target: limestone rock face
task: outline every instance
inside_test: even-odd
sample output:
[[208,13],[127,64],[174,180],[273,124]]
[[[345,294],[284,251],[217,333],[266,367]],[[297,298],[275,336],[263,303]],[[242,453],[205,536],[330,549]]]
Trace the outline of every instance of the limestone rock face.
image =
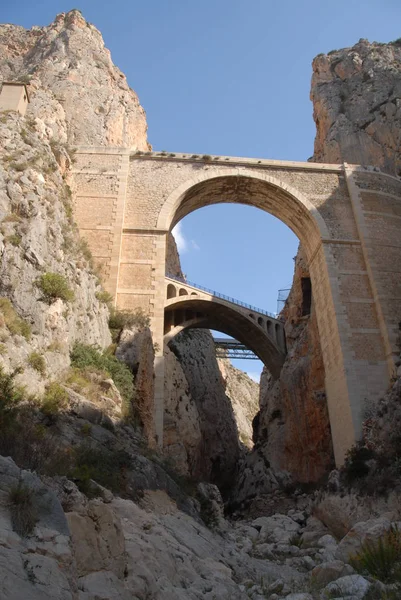
[[196,470],[192,473],[196,477],[217,483],[223,488],[231,483],[239,456],[240,451],[236,424],[230,399],[225,394],[221,375],[216,360],[213,341],[210,332],[196,329],[182,332],[170,343],[170,348],[179,361],[187,382],[190,394],[196,405],[199,417],[199,424],[202,438],[199,457]]
[[250,449],[253,445],[252,439],[253,435],[252,426],[252,421],[259,409],[259,384],[252,380],[247,374],[233,366],[229,359],[218,359],[218,364],[225,386],[225,392],[231,401],[238,430],[239,438],[242,443]]
[[327,55],[321,54],[314,59],[311,92],[314,118],[317,130],[313,160],[317,162],[337,163],[344,162],[378,166],[384,171],[399,176],[401,167],[401,44],[399,40],[388,44],[370,43],[362,38],[354,47],[331,52]]
[[166,456],[170,458],[179,472],[186,475],[199,472],[201,463],[202,435],[199,411],[196,403],[190,391],[187,379],[180,363],[174,353],[168,347],[165,354],[165,395],[164,418],[164,447]]
[[[220,525],[217,534],[178,509],[177,505],[162,489],[146,490],[140,503],[110,495],[106,499],[96,498],[90,500],[78,491],[75,484],[65,478],[47,479],[46,486],[33,474],[19,469],[11,459],[0,457],[0,597],[10,600],[100,600],[139,600],[152,597],[156,600],[191,600],[204,599],[241,600],[262,597],[262,581],[275,582],[275,589],[285,589],[286,582],[302,587],[307,585],[305,574],[288,564],[255,558],[253,554],[254,545],[266,546],[255,527],[231,526],[222,517],[220,492],[209,485],[203,485],[202,492],[213,509],[213,522]],[[10,495],[20,481],[30,494],[35,522],[32,532],[16,533]],[[255,593],[249,596],[247,591],[251,586]],[[287,517],[276,516],[281,521]]]
[[302,278],[309,278],[309,273],[301,249],[296,259],[294,279],[292,289],[283,314],[286,321],[285,327],[288,353],[278,381],[273,381],[265,370],[262,376],[260,413],[256,420],[255,435],[255,442],[259,450],[268,460],[273,468],[288,470],[298,482],[317,481],[329,468],[332,463],[332,452],[330,428],[325,393],[324,371],[316,319],[312,303],[310,315],[302,316],[303,295],[302,290]]
[[154,358],[154,349],[150,330],[147,328],[141,328],[125,329],[121,335],[116,353],[117,357],[128,365],[132,371],[135,379],[135,386],[134,409],[140,419],[146,439],[151,447],[154,447],[156,443],[156,438],[154,418],[154,380],[153,376]]
[[[23,366],[24,371],[19,377],[20,382],[28,385],[31,393],[43,391],[44,380],[61,374],[69,365],[69,351],[75,341],[106,347],[111,341],[108,325],[108,308],[96,298],[100,289],[97,278],[92,272],[71,219],[71,206],[70,191],[64,180],[48,137],[43,131],[43,121],[23,119],[15,114],[4,114],[0,121],[0,145],[2,149],[0,177],[0,295],[3,299],[0,311],[0,331],[2,347],[0,365],[10,370]],[[55,273],[62,279],[74,298],[58,295],[57,289],[54,297],[47,299],[40,284],[41,278]],[[35,369],[28,361],[33,351],[43,356],[44,362],[42,370]],[[24,328],[14,326],[17,318],[24,320]],[[15,315],[6,306],[7,300],[11,301]]]
[[146,135],[147,127],[145,113],[135,93],[129,86],[125,76],[112,62],[110,52],[106,49],[100,32],[91,24],[86,21],[77,9],[60,15],[47,27],[34,27],[29,30],[13,25],[0,25],[0,77],[4,80],[30,79],[30,102],[27,114],[40,118],[50,130],[54,139],[74,145],[104,145],[130,147],[142,150],[149,150]]

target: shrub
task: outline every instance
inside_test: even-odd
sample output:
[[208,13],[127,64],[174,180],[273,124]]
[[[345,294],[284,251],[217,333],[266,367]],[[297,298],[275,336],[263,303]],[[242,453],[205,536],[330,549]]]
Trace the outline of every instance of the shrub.
[[89,367],[105,372],[105,374],[111,377],[126,403],[130,403],[134,396],[133,378],[132,373],[127,365],[117,359],[114,355],[107,352],[101,352],[97,347],[85,345],[80,343],[76,343],[73,348],[70,354],[71,360],[71,365],[77,369],[83,370]]
[[29,324],[21,318],[19,317],[8,298],[0,297],[0,311],[4,318],[5,323],[11,334],[18,335],[22,335],[25,339],[29,340],[31,336],[31,328]]
[[57,273],[53,273],[49,272],[49,273],[42,274],[36,283],[39,288],[43,293],[46,301],[50,302],[58,298],[67,302],[74,300],[74,293],[69,286],[67,279],[63,276]]
[[36,370],[43,376],[45,375],[46,371],[46,363],[44,357],[36,351],[32,351],[28,357],[28,363],[32,368]]
[[33,490],[21,482],[10,489],[8,497],[11,515],[12,529],[22,537],[26,537],[32,533],[37,520],[33,504]]
[[97,448],[87,442],[83,442],[74,452],[74,461],[75,465],[71,472],[70,476],[75,480],[79,489],[88,496],[92,495],[90,481],[91,479],[103,486],[114,491],[120,491],[124,488],[125,482],[125,472],[130,467],[131,459],[128,453],[121,449],[107,450]]
[[296,533],[292,535],[289,540],[289,544],[301,548],[303,544],[302,536],[300,534]]
[[212,160],[212,156],[207,154],[203,154],[205,155],[202,155],[202,159],[205,161],[210,161]]
[[93,262],[93,256],[88,243],[86,239],[80,238],[79,240],[78,249],[79,251],[88,263],[90,267],[93,267],[94,263]]
[[95,296],[99,301],[100,302],[104,303],[109,304],[113,302],[113,298],[111,294],[108,292],[104,290],[103,290],[96,292]]
[[376,541],[368,541],[362,545],[362,549],[350,559],[350,563],[355,570],[363,574],[368,574],[378,579],[384,583],[388,583],[399,582],[401,577],[401,531],[394,525],[382,536]]
[[113,342],[117,341],[118,336],[125,327],[136,327],[141,329],[150,326],[150,318],[146,315],[142,309],[138,308],[134,312],[126,311],[122,311],[112,308],[109,319],[109,327],[112,334]]
[[364,446],[355,445],[348,451],[345,462],[343,472],[345,479],[348,484],[354,483],[355,481],[364,477],[369,473],[370,468],[367,462],[375,457],[375,453],[371,450]]
[[62,353],[66,348],[66,344],[57,339],[53,341],[48,345],[47,349],[49,352]]
[[84,436],[90,436],[90,435],[92,431],[92,425],[89,423],[84,423],[81,428],[81,434]]
[[2,223],[13,222],[19,222],[21,221],[21,217],[17,214],[14,212],[12,212],[5,217],[3,218]]
[[12,373],[5,373],[0,366],[0,431],[4,423],[4,419],[8,412],[13,410],[23,399],[23,392],[21,388],[15,386],[15,381],[14,383],[15,376],[21,371],[17,370]]
[[20,467],[49,475],[59,474],[63,475],[67,474],[70,468],[70,458],[68,450],[60,448],[59,441],[55,440],[49,429],[35,422],[35,414],[32,410],[22,389],[15,385],[14,379],[18,371],[6,375],[0,368],[0,455],[11,456]]
[[66,408],[68,401],[68,394],[66,390],[59,384],[56,382],[52,382],[47,388],[44,396],[41,407],[41,411],[45,414],[49,416],[54,416],[59,413],[60,410]]
[[10,243],[14,246],[16,247],[20,245],[22,239],[20,235],[16,234],[11,234],[13,235],[6,236],[5,241]]

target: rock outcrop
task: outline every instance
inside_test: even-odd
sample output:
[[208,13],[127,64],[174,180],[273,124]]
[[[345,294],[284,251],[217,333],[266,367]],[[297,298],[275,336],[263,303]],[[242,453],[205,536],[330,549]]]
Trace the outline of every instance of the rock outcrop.
[[313,303],[313,289],[310,307],[305,305],[306,299],[302,287],[302,281],[309,281],[309,271],[301,249],[296,258],[293,285],[282,314],[284,319],[288,353],[279,379],[275,382],[265,370],[262,375],[260,413],[255,422],[255,446],[262,452],[273,468],[289,471],[297,481],[304,482],[318,481],[331,468],[333,461],[330,427],[325,392],[325,376],[316,318]]
[[[43,391],[45,381],[60,376],[69,365],[69,352],[76,341],[95,344],[103,348],[112,342],[108,326],[108,308],[98,298],[101,288],[92,270],[86,248],[79,239],[71,217],[71,193],[62,176],[62,161],[57,162],[51,138],[41,118],[25,119],[13,114],[2,114],[0,121],[0,144],[1,148],[0,191],[0,324],[1,340],[0,365],[9,370],[24,368],[19,377],[20,383],[29,384],[30,393]],[[50,292],[43,287],[46,282],[55,287]],[[62,156],[69,160],[66,153]]]
[[313,61],[313,72],[311,92],[314,118],[317,130],[313,160],[317,162],[338,163],[344,162],[376,166],[393,175],[401,175],[401,39],[385,45],[361,39],[354,47],[319,55]]
[[[17,352],[11,352],[15,339],[7,340],[7,327],[3,336],[5,347],[0,359],[8,370],[26,362],[33,350],[44,354],[48,375],[57,376],[69,365],[68,353],[75,340],[105,347],[111,342],[107,326],[108,310],[96,297],[99,292],[95,277],[91,278],[74,232],[69,232],[70,223],[62,211],[70,211],[70,196],[74,191],[74,182],[70,172],[74,145],[124,146],[140,150],[148,150],[146,117],[135,93],[128,85],[125,77],[113,63],[99,31],[84,19],[78,10],[60,14],[48,27],[34,27],[29,30],[13,25],[0,25],[0,80],[29,82],[30,102],[25,119],[4,116],[2,141],[6,152],[5,179],[1,183],[3,192],[0,216],[3,220],[0,242],[2,249],[2,294],[10,298],[19,315],[32,323],[34,336],[31,344],[20,339]],[[228,455],[221,460],[224,468],[229,464],[227,473],[233,471],[238,452],[237,435],[209,336],[204,334],[205,344],[197,342],[192,350],[187,342],[193,369],[202,369],[205,359],[209,366],[208,393],[212,402],[223,403],[223,413],[228,415],[221,433],[215,433],[218,442],[211,444],[212,430],[220,420],[198,414],[204,403],[195,384],[190,386],[176,357],[171,352],[167,359],[167,373],[173,380],[165,380],[168,397],[166,403],[166,452],[182,472],[206,476],[211,472],[210,457],[219,462],[219,451]],[[124,331],[119,341],[118,356],[129,364],[134,374],[136,387],[135,408],[149,443],[155,445],[153,393],[153,367],[154,351],[148,331]],[[40,299],[39,290],[33,286],[33,296],[40,301],[32,303],[31,283],[45,271],[58,271],[69,280],[77,296],[73,307],[59,300],[48,307]],[[166,270],[174,275],[182,275],[174,238],[170,235]],[[22,383],[28,377],[32,391],[43,391],[44,379],[35,369],[27,367]],[[209,418],[207,441],[200,442]],[[181,399],[180,389],[188,391],[187,402]],[[66,198],[56,197],[56,190],[61,190]],[[192,358],[200,351],[199,364]],[[211,448],[205,455],[204,445]]]
[[250,449],[253,445],[253,435],[252,422],[259,409],[259,384],[250,378],[247,374],[233,366],[229,359],[224,359],[218,358],[218,364],[225,386],[225,392],[231,401],[237,426],[239,438],[242,443]]
[[210,519],[208,528],[197,516],[193,517],[183,512],[165,491],[146,489],[138,501],[112,494],[100,485],[89,499],[73,483],[64,477],[39,479],[35,474],[19,469],[11,459],[0,457],[0,596],[9,600],[100,600],[144,600],[148,598],[162,600],[261,600],[265,598],[295,600],[312,600],[341,594],[341,598],[350,597],[361,600],[399,591],[397,586],[359,575],[349,563],[350,555],[360,550],[366,542],[377,543],[399,520],[399,500],[397,509],[386,513],[386,518],[378,518],[374,507],[363,522],[354,521],[336,541],[331,529],[310,513],[320,506],[302,498],[289,510],[243,522],[229,523],[221,515],[221,498],[213,486],[203,486],[201,496],[203,518]]
[[29,30],[13,25],[0,25],[0,78],[5,81],[29,81],[30,101],[27,114],[41,119],[47,129],[50,137],[57,141],[71,145],[123,146],[141,150],[149,150],[146,136],[147,126],[145,113],[135,93],[129,86],[125,76],[112,62],[109,51],[105,47],[101,33],[91,24],[85,20],[78,9],[58,15],[48,27],[34,27]]
[[170,348],[179,362],[187,384],[189,393],[195,403],[199,418],[199,424],[201,436],[201,442],[199,446],[199,458],[195,462],[197,469],[191,474],[197,478],[217,483],[222,491],[232,484],[240,451],[237,428],[230,400],[225,393],[223,380],[219,370],[215,354],[214,345],[210,332],[195,329],[183,332],[174,338],[170,344]]

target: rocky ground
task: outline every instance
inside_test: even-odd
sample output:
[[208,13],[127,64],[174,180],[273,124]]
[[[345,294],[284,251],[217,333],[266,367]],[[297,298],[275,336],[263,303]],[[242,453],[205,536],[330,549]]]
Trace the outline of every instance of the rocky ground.
[[[205,599],[302,600],[396,598],[393,585],[386,585],[366,574],[362,576],[349,564],[350,558],[369,541],[378,540],[399,518],[399,497],[376,508],[387,511],[378,517],[368,508],[363,521],[356,522],[351,497],[327,496],[313,499],[300,495],[289,511],[231,523],[223,518],[218,489],[208,484],[199,484],[197,498],[189,498],[185,513],[164,489],[145,489],[137,501],[114,494],[99,485],[95,485],[90,499],[79,491],[75,483],[65,477],[41,478],[28,471],[21,471],[10,458],[0,458],[0,562],[2,574],[0,585],[1,597],[10,600],[36,599],[85,600]],[[342,536],[335,527],[336,519],[342,519]]]

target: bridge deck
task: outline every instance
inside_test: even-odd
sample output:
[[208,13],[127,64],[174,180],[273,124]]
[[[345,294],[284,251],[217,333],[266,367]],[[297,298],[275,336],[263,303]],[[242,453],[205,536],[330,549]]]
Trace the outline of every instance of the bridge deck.
[[276,321],[281,322],[277,319],[277,315],[263,309],[254,306],[211,289],[201,285],[170,274],[166,274],[166,279],[174,282],[178,282],[186,286],[202,292],[205,292],[210,295],[221,299],[231,303],[238,306],[248,309],[254,312],[262,315],[267,316]]

